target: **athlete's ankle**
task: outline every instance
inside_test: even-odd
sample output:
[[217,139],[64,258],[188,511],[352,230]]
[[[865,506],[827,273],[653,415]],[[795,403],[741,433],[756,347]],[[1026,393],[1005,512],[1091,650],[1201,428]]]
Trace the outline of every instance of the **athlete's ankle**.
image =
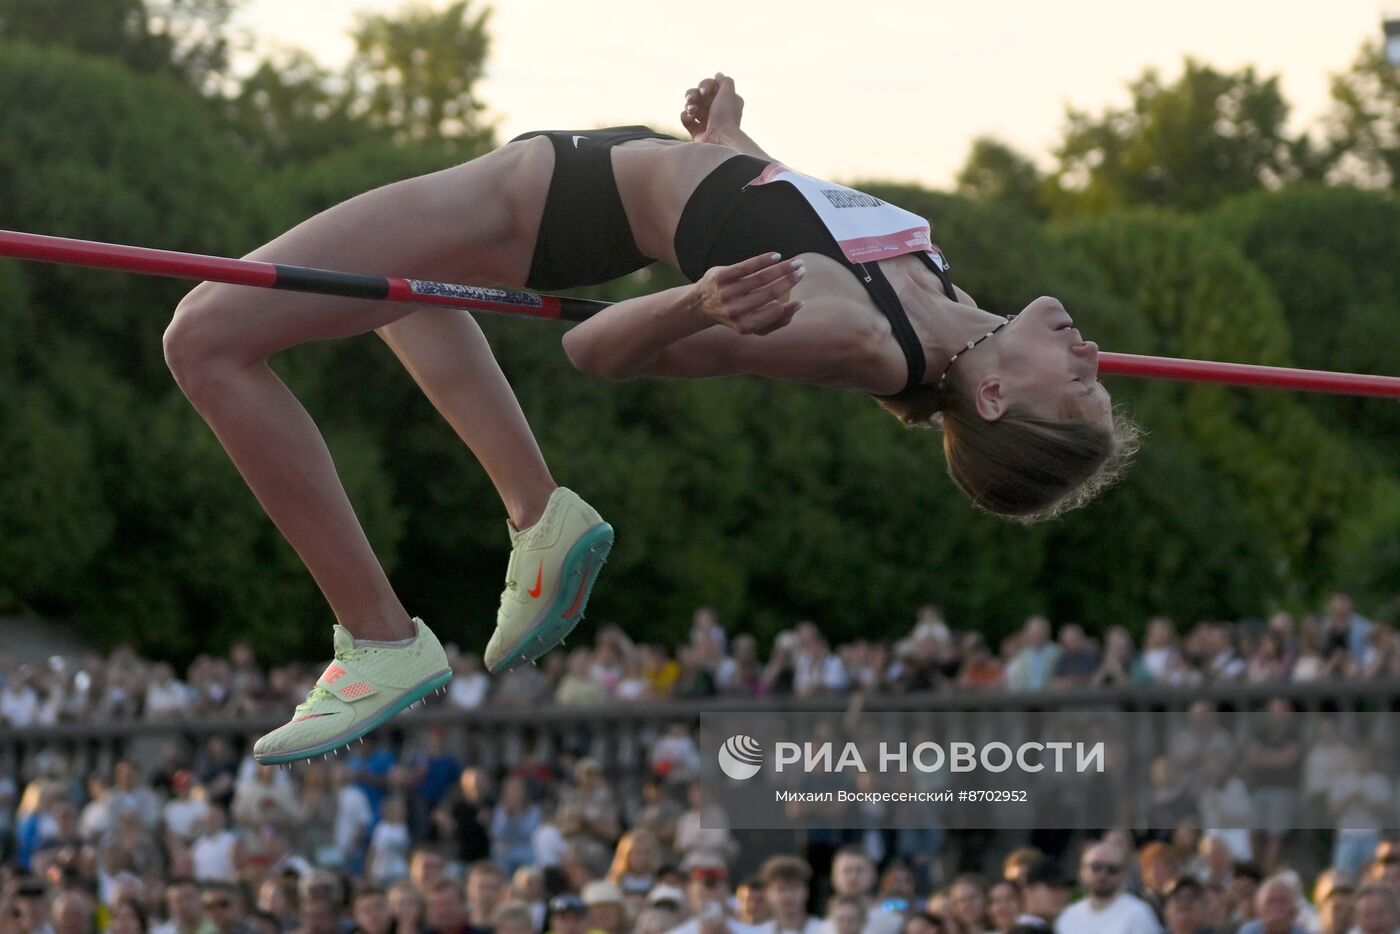
[[417,633],[417,626],[407,614],[395,612],[369,617],[362,617],[350,620],[340,620],[341,625],[358,641],[367,641],[391,643],[412,639]]
[[508,516],[512,526],[518,531],[524,531],[536,524],[544,514],[551,496],[559,486],[552,484],[532,492],[529,496],[507,504]]

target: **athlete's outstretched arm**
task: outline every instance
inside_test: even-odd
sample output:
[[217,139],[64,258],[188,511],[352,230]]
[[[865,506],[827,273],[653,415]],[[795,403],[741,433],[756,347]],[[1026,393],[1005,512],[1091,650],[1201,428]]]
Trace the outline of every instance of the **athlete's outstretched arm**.
[[698,282],[616,303],[570,330],[563,338],[563,346],[572,363],[582,372],[620,381],[649,373],[660,356],[670,345],[719,324],[745,335],[766,335],[789,324],[801,303],[789,300],[788,292],[803,278],[805,270],[801,260],[788,261],[770,252],[730,266],[712,267]]
[[726,145],[744,154],[771,161],[778,161],[768,154],[740,128],[744,100],[736,92],[733,79],[718,72],[714,77],[704,79],[686,92],[686,106],[681,115],[681,122],[695,141]]

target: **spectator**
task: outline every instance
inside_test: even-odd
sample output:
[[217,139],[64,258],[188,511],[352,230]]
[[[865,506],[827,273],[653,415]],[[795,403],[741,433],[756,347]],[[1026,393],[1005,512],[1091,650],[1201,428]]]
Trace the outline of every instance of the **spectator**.
[[384,800],[381,817],[371,834],[368,855],[368,875],[371,881],[378,885],[389,885],[408,875],[408,854],[412,844],[407,823],[407,804],[401,796],[393,795]]
[[603,880],[593,880],[584,887],[581,896],[587,911],[587,927],[590,932],[599,931],[605,934],[623,934],[626,920],[621,889],[616,884]]
[[1218,721],[1214,707],[1209,701],[1196,701],[1190,705],[1186,727],[1173,730],[1168,743],[1168,754],[1176,774],[1180,776],[1194,793],[1204,786],[1207,763],[1211,761],[1231,762],[1235,757],[1235,745],[1230,735]]
[[861,934],[866,922],[867,912],[863,901],[860,897],[852,895],[836,896],[828,902],[826,923],[824,930],[829,934]]
[[1277,867],[1285,836],[1298,824],[1298,791],[1302,777],[1302,743],[1295,711],[1288,701],[1276,698],[1269,702],[1267,719],[1258,727],[1246,750],[1246,761],[1251,771],[1252,800],[1256,809],[1254,826],[1259,828],[1259,861],[1264,871],[1271,872]]
[[1380,841],[1380,828],[1388,825],[1392,804],[1392,792],[1388,778],[1374,766],[1373,751],[1369,745],[1362,743],[1353,747],[1351,767],[1333,777],[1328,799],[1337,830],[1333,867],[1351,878],[1359,878],[1362,871],[1373,856]]
[[54,934],[96,934],[96,905],[89,895],[79,889],[68,889],[59,893],[54,899],[52,911]]
[[458,783],[457,793],[446,798],[434,812],[435,839],[452,842],[458,862],[469,864],[490,856],[491,843],[488,831],[494,807],[491,799],[488,780],[481,769],[468,767],[462,771]]
[[587,838],[610,847],[621,834],[620,817],[610,788],[604,778],[601,765],[595,758],[584,757],[575,764],[574,773],[575,785],[564,794],[553,818],[566,839]]
[[238,839],[235,834],[226,828],[224,810],[212,806],[205,813],[200,826],[200,832],[191,846],[194,877],[201,882],[234,882],[237,878]]
[[512,776],[502,784],[502,796],[493,813],[491,824],[492,857],[508,874],[535,861],[533,846],[534,836],[542,820],[539,808],[528,800],[524,779]]
[[141,784],[141,776],[134,762],[125,759],[117,762],[114,768],[112,785],[105,791],[106,811],[109,825],[128,812],[134,814],[143,828],[154,831],[160,817],[160,804],[153,790],[149,786]]
[[622,887],[633,886],[643,894],[649,893],[657,881],[657,873],[661,867],[662,856],[661,847],[655,835],[645,828],[639,826],[624,834],[619,841],[606,878]]
[[728,830],[728,815],[722,807],[711,800],[703,784],[698,781],[691,783],[688,790],[690,808],[678,818],[675,839],[675,850],[682,855],[699,854],[711,854],[726,862],[733,856],[737,849],[737,844]]
[[31,666],[25,665],[20,667],[5,683],[0,693],[0,723],[16,729],[25,729],[37,725],[40,701],[38,693],[34,688],[35,674]]
[[374,816],[369,797],[358,783],[354,782],[351,766],[347,763],[338,763],[332,767],[332,781],[335,792],[336,809],[333,840],[335,849],[332,862],[357,875],[362,865],[369,843]]
[[653,773],[670,781],[679,783],[688,782],[697,776],[700,766],[700,752],[685,722],[678,721],[670,724],[665,735],[653,744],[650,755],[650,766]]
[[201,900],[205,919],[200,930],[200,934],[244,934],[242,919],[244,910],[239,888],[230,882],[217,881],[206,884],[202,893]]
[[1142,679],[1134,672],[1134,647],[1132,638],[1123,626],[1112,626],[1105,635],[1105,646],[1102,662],[1090,681],[1093,686],[1118,687],[1127,687]]
[[1336,716],[1324,715],[1317,718],[1315,734],[1308,746],[1303,762],[1301,787],[1305,812],[1311,826],[1327,826],[1331,818],[1329,799],[1333,780],[1336,776],[1350,771],[1352,764],[1351,745],[1342,739]]
[[1140,679],[1149,683],[1172,684],[1177,682],[1176,675],[1183,665],[1177,642],[1177,635],[1173,623],[1164,617],[1153,617],[1147,624],[1143,650],[1136,664],[1136,674]]
[[[406,881],[402,881],[390,887],[387,893],[388,908],[393,919],[392,934],[420,934],[425,928],[425,896]],[[448,880],[444,879],[432,886],[434,891],[440,886],[444,885],[455,893],[456,887]]]
[[[737,918],[749,926],[761,925],[771,919],[772,912],[765,895],[762,878],[756,876],[749,876],[736,887]],[[865,914],[863,907],[861,917],[864,918]]]
[[1298,916],[1298,893],[1285,881],[1276,877],[1271,877],[1262,883],[1255,895],[1256,918],[1240,928],[1239,934],[1309,934],[1296,923]]
[[424,895],[425,906],[423,918],[423,926],[427,934],[485,934],[477,929],[469,925],[460,887],[449,879],[443,879]]
[[812,621],[802,621],[796,628],[798,643],[794,661],[793,693],[802,697],[845,692],[850,686],[849,677],[839,657],[832,653],[826,639]]
[[1162,930],[1152,911],[1144,901],[1125,891],[1127,860],[1122,850],[1113,844],[1100,843],[1085,850],[1081,859],[1079,880],[1086,893],[1084,898],[1067,906],[1054,922],[1056,934],[1098,934],[1109,930],[1119,934],[1156,934]]
[[755,696],[760,689],[763,666],[759,656],[756,639],[749,633],[741,633],[734,638],[731,655],[722,660],[716,672],[717,687],[722,694],[745,696]]
[[965,634],[962,645],[962,666],[957,679],[958,688],[979,690],[1000,688],[1005,683],[1005,671],[1001,660],[992,654],[985,638],[981,633],[974,632]]
[[203,911],[200,889],[194,878],[178,877],[167,883],[165,891],[165,905],[168,920],[152,929],[151,934],[195,934],[203,919]]
[[1057,920],[1064,910],[1074,883],[1062,870],[1057,861],[1050,857],[1041,856],[1027,866],[1020,885],[1024,912],[1017,919],[1017,924],[1041,930],[1053,930]]
[[144,699],[144,714],[148,719],[159,720],[167,720],[176,719],[187,715],[195,695],[186,684],[175,677],[173,668],[165,662],[158,662],[152,668]]
[[549,903],[549,922],[545,929],[548,934],[585,934],[587,907],[579,895],[571,892],[555,896]]
[[991,922],[990,930],[998,934],[1006,934],[1015,927],[1024,907],[1021,898],[1021,888],[1006,878],[987,886],[987,920]]
[[1204,899],[1204,885],[1192,875],[1181,875],[1170,881],[1162,891],[1162,911],[1166,934],[1218,934],[1205,923]]
[[245,830],[254,831],[268,825],[284,830],[292,825],[297,819],[301,810],[288,777],[275,766],[258,766],[253,770],[251,780],[240,780],[236,785],[233,799],[232,812],[235,823]]
[[392,934],[394,921],[384,889],[373,886],[363,886],[356,890],[352,903],[352,916],[355,927],[355,934]]
[[1149,771],[1151,788],[1143,819],[1144,836],[1146,840],[1166,842],[1171,840],[1176,830],[1186,822],[1194,826],[1199,826],[1199,815],[1196,805],[1196,799],[1178,773],[1171,759],[1161,756],[1153,761]]
[[149,927],[145,908],[139,899],[135,898],[124,897],[117,902],[113,909],[110,923],[107,930],[108,934],[147,934]]
[[457,757],[447,749],[447,726],[438,722],[422,733],[422,743],[404,758],[408,776],[408,783],[411,787],[409,825],[416,840],[427,836],[432,812],[440,806],[461,775],[462,767]]
[[256,911],[266,915],[274,921],[277,931],[285,931],[295,927],[299,911],[299,897],[295,881],[287,876],[265,878],[259,889],[256,904]]
[[1377,885],[1365,885],[1357,892],[1354,903],[1355,934],[1394,934],[1400,926],[1400,908],[1395,894],[1385,887]]
[[735,916],[731,908],[727,869],[722,861],[709,854],[693,857],[688,867],[689,877],[686,887],[686,899],[691,917],[672,929],[669,934],[754,934],[754,930]]
[[[775,856],[765,862],[760,873],[765,899],[772,917],[759,928],[760,934],[823,934],[823,921],[807,914],[806,907],[812,873],[810,866],[800,858],[792,856]],[[854,934],[860,934],[859,928]]]
[[468,923],[475,929],[490,929],[495,911],[504,899],[506,884],[505,874],[499,866],[488,860],[480,860],[471,865],[467,874],[465,890]]
[[1255,817],[1254,806],[1248,788],[1242,779],[1233,772],[1233,762],[1223,759],[1211,759],[1205,763],[1204,782],[1199,792],[1199,802],[1202,822],[1207,834],[1221,839],[1228,845],[1235,860],[1248,861],[1253,859],[1253,848],[1249,829]]
[[186,768],[174,772],[171,781],[171,797],[162,807],[163,824],[167,837],[186,845],[192,841],[198,830],[198,826],[209,806],[204,799],[202,789],[196,789],[194,773]]
[[1059,658],[1060,648],[1051,641],[1051,629],[1049,621],[1043,616],[1036,615],[1028,619],[1023,629],[1021,648],[1006,669],[1007,687],[1017,691],[1040,691],[1048,686]]
[[954,880],[948,891],[949,917],[958,934],[983,934],[988,928],[988,902],[985,882],[981,876],[973,874],[962,874]]
[[566,706],[590,706],[603,704],[608,700],[607,689],[594,678],[591,656],[587,649],[579,648],[568,653],[567,671],[554,693],[555,703]]
[[1316,934],[1346,934],[1353,926],[1355,889],[1350,880],[1332,868],[1319,875],[1314,889],[1313,902],[1317,909],[1318,919]]
[[1289,662],[1283,637],[1278,631],[1270,629],[1261,634],[1257,647],[1248,662],[1244,680],[1249,684],[1274,683],[1287,680],[1289,672]]
[[1334,651],[1346,652],[1350,663],[1360,665],[1366,654],[1371,622],[1356,612],[1351,595],[1342,591],[1336,591],[1329,597],[1323,627],[1325,653],[1330,657]]
[[1086,687],[1100,667],[1100,656],[1098,650],[1088,638],[1081,627],[1076,624],[1067,624],[1060,629],[1060,652],[1054,666],[1049,686],[1056,689]]
[[475,653],[454,653],[449,655],[449,660],[453,673],[453,679],[449,687],[447,702],[453,708],[459,710],[475,710],[483,705],[490,691],[491,683],[490,679],[483,669],[480,656]]

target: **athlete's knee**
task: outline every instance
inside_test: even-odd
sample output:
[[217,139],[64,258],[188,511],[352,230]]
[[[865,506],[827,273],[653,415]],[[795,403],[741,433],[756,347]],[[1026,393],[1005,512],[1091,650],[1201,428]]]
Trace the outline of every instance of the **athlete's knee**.
[[235,342],[228,339],[228,323],[239,311],[232,306],[227,288],[210,283],[204,283],[192,290],[179,304],[163,336],[163,350],[166,363],[179,386],[192,399],[212,393],[222,374],[231,366],[239,366],[244,362],[237,351]]

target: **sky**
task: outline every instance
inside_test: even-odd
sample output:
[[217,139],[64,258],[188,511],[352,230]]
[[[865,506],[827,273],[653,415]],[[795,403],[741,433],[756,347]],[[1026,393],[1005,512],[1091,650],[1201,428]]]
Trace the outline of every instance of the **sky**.
[[[1185,55],[1229,71],[1251,64],[1264,75],[1279,75],[1295,129],[1315,124],[1327,107],[1330,75],[1347,69],[1364,41],[1380,37],[1383,7],[1374,0],[1334,0],[1326,5],[1296,0],[1175,0],[1148,4],[1139,0],[985,0],[960,4],[932,0],[868,0],[850,7],[821,2],[722,0],[682,3],[665,0],[491,0],[491,57],[478,93],[502,141],[524,131],[641,123],[677,134],[684,90],[717,70],[732,75],[745,102],[744,128],[766,151],[800,171],[838,181],[882,180],[949,188],[975,137],[993,134],[1047,165],[1069,106],[1092,112],[1127,102],[1126,83],[1152,65],[1169,77],[1178,75]],[[352,50],[346,34],[357,11],[394,12],[405,0],[247,0],[236,22],[264,42],[304,47],[326,65],[339,66]]]

